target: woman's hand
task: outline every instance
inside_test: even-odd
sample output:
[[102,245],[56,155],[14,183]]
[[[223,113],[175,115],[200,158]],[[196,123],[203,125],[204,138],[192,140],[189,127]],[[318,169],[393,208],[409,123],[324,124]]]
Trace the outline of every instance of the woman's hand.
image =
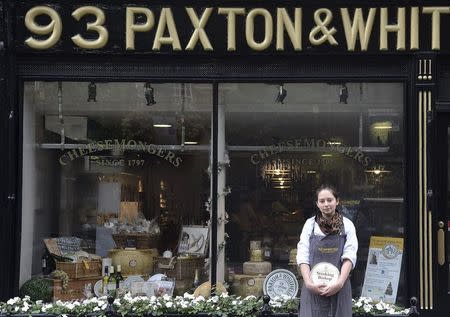
[[320,291],[319,295],[327,297],[331,296],[335,294],[341,290],[344,284],[340,281],[337,281],[337,282],[329,284],[328,286],[325,286],[320,289]]
[[306,288],[312,293],[317,295],[321,295],[321,294],[323,290],[326,286],[325,284],[315,285],[315,284],[311,282],[309,283],[305,283]]

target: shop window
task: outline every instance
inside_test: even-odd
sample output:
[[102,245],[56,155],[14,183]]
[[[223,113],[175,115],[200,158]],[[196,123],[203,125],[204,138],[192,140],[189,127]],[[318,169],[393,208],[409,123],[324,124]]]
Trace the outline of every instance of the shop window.
[[[192,290],[195,275],[200,280],[207,279],[208,273],[204,271],[204,260],[208,255],[208,211],[205,204],[210,196],[209,164],[212,97],[212,84],[173,83],[158,84],[142,82],[131,83],[75,82],[26,82],[24,86],[23,127],[22,234],[20,284],[37,275],[48,274],[55,268],[66,272],[69,278],[67,290],[63,292],[54,289],[53,299],[73,299],[104,291],[101,282],[105,266],[120,267],[128,288],[139,294],[149,290],[141,285],[157,273],[165,273],[168,281],[162,291],[177,294]],[[60,276],[56,274],[53,284],[61,289]],[[160,274],[153,279],[158,282],[162,279]],[[171,261],[175,255],[178,261]]]
[[226,211],[230,221],[226,224],[225,275],[231,286],[231,292],[241,295],[262,295],[265,276],[274,269],[287,269],[296,275],[301,286],[302,282],[296,264],[296,248],[303,225],[308,218],[316,214],[314,191],[322,184],[332,184],[339,190],[342,213],[354,223],[359,241],[357,264],[351,275],[353,297],[361,296],[378,295],[388,301],[406,302],[406,297],[404,248],[399,244],[398,251],[404,258],[397,263],[396,272],[384,272],[398,281],[390,284],[374,286],[366,271],[369,253],[374,247],[370,241],[381,237],[403,242],[405,217],[404,204],[404,141],[405,133],[403,125],[404,89],[401,83],[359,83],[337,82],[333,83],[289,83],[285,84],[233,83],[219,85],[219,136],[223,133],[225,155],[229,160],[224,186],[232,190],[219,205],[219,214]]

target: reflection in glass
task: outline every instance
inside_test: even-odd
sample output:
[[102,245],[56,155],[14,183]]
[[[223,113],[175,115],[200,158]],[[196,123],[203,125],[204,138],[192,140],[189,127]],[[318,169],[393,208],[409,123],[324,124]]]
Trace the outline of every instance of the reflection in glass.
[[[66,269],[80,260],[99,261],[112,258],[108,265],[121,266],[123,276],[146,275],[165,273],[162,265],[158,266],[156,261],[163,253],[177,255],[182,227],[188,225],[205,226],[209,216],[205,204],[210,196],[209,175],[208,175],[212,94],[211,85],[184,83],[153,84],[148,83],[28,82],[24,85],[23,178],[21,284],[32,276],[40,273],[44,246],[43,239],[51,238],[63,256],[72,258],[73,262],[65,265]],[[183,293],[191,288],[194,279],[193,275],[184,277],[184,283],[178,283],[174,293]],[[208,251],[206,247],[195,265],[202,267],[200,279],[204,279],[203,263]],[[90,275],[92,285],[101,279],[102,270],[101,266]],[[77,246],[67,247],[67,241],[73,241],[74,237],[81,241]],[[61,268],[62,264],[57,260],[54,268]]]
[[[286,83],[282,87],[286,92],[282,103],[277,102],[279,94],[279,84],[230,83],[219,85],[219,108],[223,110],[224,129],[222,130],[230,163],[226,176],[226,185],[232,188],[224,207],[228,214],[226,256],[227,265],[234,278],[230,280],[232,292],[241,295],[262,295],[262,287],[247,287],[243,282],[258,274],[264,276],[271,270],[282,268],[292,270],[301,279],[295,261],[296,246],[305,220],[316,213],[314,191],[323,183],[335,185],[341,194],[341,212],[355,223],[360,244],[357,267],[352,273],[353,296],[359,296],[363,286],[370,236],[404,237],[404,212],[403,85],[394,83]],[[252,241],[260,241],[263,258],[259,261],[252,260]],[[403,267],[396,301],[405,301],[406,290]]]

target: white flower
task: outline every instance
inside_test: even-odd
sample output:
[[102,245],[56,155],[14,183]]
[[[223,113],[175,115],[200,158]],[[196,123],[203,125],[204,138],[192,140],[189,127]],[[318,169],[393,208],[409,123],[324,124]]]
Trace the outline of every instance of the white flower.
[[372,310],[373,306],[369,304],[364,304],[363,308],[366,313],[370,312]]
[[93,311],[98,311],[101,309],[99,307],[95,307],[94,306]]
[[50,303],[48,304],[44,304],[42,308],[43,313],[44,312],[47,311],[47,310],[52,308],[53,306],[54,305]]
[[229,297],[228,293],[221,293],[220,296],[221,298],[225,298]]
[[257,298],[253,295],[250,295],[246,297],[243,299],[246,300],[256,299]]
[[232,305],[237,305],[237,301],[235,300],[233,300],[232,303]]
[[391,314],[391,315],[396,314],[395,310],[392,308],[391,308],[387,310],[386,313]]
[[286,301],[290,299],[291,297],[285,294],[283,294],[282,297],[283,300]]
[[171,302],[166,302],[165,305],[167,308],[171,308],[173,305],[173,303]]
[[384,308],[384,304],[383,306],[382,302],[378,303],[375,305],[375,306],[377,310],[383,310]]
[[20,302],[20,298],[19,297],[15,297],[7,301],[7,304],[12,305],[16,304],[19,300]]
[[65,306],[70,310],[74,309],[75,305],[73,303],[69,303]]
[[196,297],[192,294],[188,294],[190,293],[185,292],[183,295],[184,298],[189,299],[193,299]]
[[62,314],[62,317],[67,317],[67,315],[66,314]]
[[107,308],[107,304],[106,303],[100,307],[103,311],[104,310]]

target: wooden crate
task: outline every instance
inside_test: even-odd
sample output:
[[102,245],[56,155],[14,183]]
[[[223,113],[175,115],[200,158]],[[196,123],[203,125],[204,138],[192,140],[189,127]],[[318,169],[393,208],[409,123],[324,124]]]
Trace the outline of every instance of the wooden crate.
[[56,269],[61,270],[67,273],[70,279],[77,279],[90,277],[94,277],[102,275],[102,265],[101,260],[85,260],[81,262],[62,262],[56,261]]
[[61,300],[63,301],[67,301],[81,299],[85,299],[84,290],[86,285],[90,284],[92,294],[94,294],[93,288],[96,282],[102,278],[102,276],[98,276],[94,277],[85,278],[77,279],[73,279],[69,280],[67,289],[63,290],[62,285],[62,280],[56,279],[53,280],[53,301]]

